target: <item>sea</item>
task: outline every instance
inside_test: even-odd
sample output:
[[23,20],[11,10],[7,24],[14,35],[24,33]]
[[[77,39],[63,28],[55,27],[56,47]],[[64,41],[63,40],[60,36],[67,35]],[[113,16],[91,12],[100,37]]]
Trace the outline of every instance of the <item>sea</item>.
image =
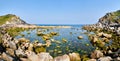
[[[91,53],[95,48],[95,46],[94,48],[90,42],[88,34],[86,33],[87,31],[81,28],[86,24],[76,24],[78,25],[74,24],[67,24],[69,25],[63,24],[37,24],[35,25],[42,26],[71,26],[71,28],[60,28],[44,29],[32,29],[23,31],[18,35],[14,38],[20,39],[18,38],[23,38],[23,37],[30,40],[31,42],[35,42],[33,41],[38,40],[39,42],[44,44],[45,42],[42,38],[42,37],[37,35],[37,30],[44,30],[46,31],[42,32],[46,34],[52,32],[56,32],[60,35],[54,36],[50,39],[61,42],[59,43],[52,43],[50,46],[50,47],[45,48],[48,50],[45,52],[49,52],[52,56],[59,56],[64,54],[68,54],[73,52],[80,53],[82,55],[87,54],[87,55]],[[62,39],[68,40],[67,41],[66,43],[63,43]],[[78,36],[82,36],[83,37],[82,39],[78,39]],[[21,36],[21,34],[23,35],[25,36]],[[93,33],[92,31],[91,33]]]

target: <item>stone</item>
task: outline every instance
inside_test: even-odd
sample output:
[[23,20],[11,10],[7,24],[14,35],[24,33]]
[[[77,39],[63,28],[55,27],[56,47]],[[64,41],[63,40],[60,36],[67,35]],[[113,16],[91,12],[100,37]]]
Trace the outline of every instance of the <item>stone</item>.
[[33,51],[33,44],[30,43],[28,47],[29,52],[30,51]]
[[3,52],[1,58],[4,60],[9,61],[13,61],[13,58],[5,53],[6,52]]
[[9,47],[14,50],[18,49],[17,48],[15,42],[11,41],[9,41]]
[[93,39],[91,41],[94,43],[98,41],[98,40],[97,36],[93,36]]
[[81,60],[80,57],[79,53],[69,53],[70,61],[80,61]]
[[109,57],[101,57],[97,60],[100,61],[111,61],[112,59],[112,58],[108,56]]
[[95,50],[95,51],[91,53],[91,58],[95,59],[98,58],[103,57],[103,53],[99,50]]
[[20,61],[31,61],[29,59],[25,58],[20,58]]
[[96,59],[88,59],[90,60],[86,60],[89,61],[96,61]]
[[63,37],[62,42],[66,43],[68,41],[64,38]]
[[25,53],[27,56],[29,61],[40,61],[38,55],[37,56],[34,52],[30,51],[25,51]]
[[18,57],[22,57],[26,56],[24,51],[19,47],[16,51],[15,49],[15,52]]
[[69,56],[65,54],[66,55],[60,56],[58,56],[54,58],[54,61],[70,61],[70,57]]
[[49,40],[50,38],[51,37],[47,35],[43,35],[45,36],[42,36],[43,40]]
[[82,39],[84,37],[82,36],[78,36],[78,39]]
[[53,61],[53,57],[48,53],[44,52],[42,52],[38,54],[38,57],[40,61]]
[[120,57],[117,57],[117,61],[120,61]]
[[9,48],[7,48],[6,51],[6,53],[12,56],[15,56],[14,50]]
[[51,35],[58,35],[58,33],[56,32],[50,32]]
[[17,40],[20,42],[18,43],[29,42],[29,40],[25,38],[21,38]]
[[46,40],[46,45],[48,48],[51,44],[51,41],[50,40]]
[[37,54],[42,52],[46,52],[46,48],[42,46],[37,46],[33,49],[35,49],[35,53],[37,53]]

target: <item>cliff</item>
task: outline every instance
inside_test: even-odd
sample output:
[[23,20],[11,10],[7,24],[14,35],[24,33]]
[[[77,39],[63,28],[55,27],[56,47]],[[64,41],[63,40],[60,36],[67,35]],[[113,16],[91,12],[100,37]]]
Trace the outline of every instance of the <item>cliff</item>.
[[102,27],[106,27],[112,25],[119,25],[120,23],[120,10],[117,11],[108,13],[106,13],[106,15],[100,18],[98,22],[99,26]]
[[26,22],[21,19],[17,16],[12,14],[8,14],[6,15],[0,16],[0,25],[7,24],[28,24]]

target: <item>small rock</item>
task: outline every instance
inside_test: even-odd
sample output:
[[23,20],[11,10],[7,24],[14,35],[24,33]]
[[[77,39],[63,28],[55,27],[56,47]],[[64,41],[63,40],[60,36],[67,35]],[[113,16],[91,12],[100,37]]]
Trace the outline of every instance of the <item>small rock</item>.
[[82,39],[84,37],[82,36],[78,36],[78,39]]
[[63,37],[62,42],[66,43],[68,41],[64,38]]

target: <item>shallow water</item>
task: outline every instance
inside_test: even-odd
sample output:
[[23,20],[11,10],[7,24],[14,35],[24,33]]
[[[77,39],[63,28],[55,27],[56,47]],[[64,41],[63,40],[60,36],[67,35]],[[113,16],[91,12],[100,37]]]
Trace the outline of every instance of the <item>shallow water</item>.
[[[90,54],[92,50],[93,52],[94,48],[90,42],[86,33],[85,35],[84,32],[86,32],[86,30],[83,30],[82,27],[84,25],[70,25],[68,25],[73,27],[71,28],[59,28],[55,29],[57,28],[51,29],[39,29],[29,30],[21,32],[22,35],[23,33],[25,38],[30,39],[31,43],[32,42],[35,40],[39,40],[39,42],[44,43],[44,41],[41,36],[39,36],[35,33],[37,33],[37,30],[44,30],[43,34],[44,33],[56,32],[60,34],[57,36],[52,37],[54,38],[50,38],[56,40],[60,42],[60,44],[54,43],[53,42],[51,46],[47,48],[47,52],[51,52],[49,53],[54,56],[65,54],[67,54],[73,52],[77,52],[81,54]],[[65,42],[64,44],[62,41],[63,38],[67,40],[66,44]],[[19,35],[17,36],[15,37],[17,38],[22,38],[23,36]],[[77,37],[79,36],[83,36],[83,39],[78,39]],[[52,25],[48,25],[46,26],[50,26]],[[57,26],[59,25],[55,25],[53,26]]]

